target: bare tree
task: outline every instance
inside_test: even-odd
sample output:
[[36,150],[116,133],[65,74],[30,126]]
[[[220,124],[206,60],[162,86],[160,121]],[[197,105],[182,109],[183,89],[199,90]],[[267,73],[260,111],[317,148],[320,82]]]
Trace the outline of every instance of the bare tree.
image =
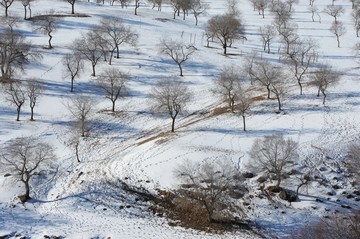
[[269,5],[269,4],[268,0],[255,0],[254,2],[254,6],[258,11],[259,15],[262,15],[263,18],[265,18],[265,11]]
[[76,120],[76,125],[78,129],[80,129],[81,138],[86,136],[89,129],[88,128],[88,118],[90,115],[92,111],[93,105],[93,101],[90,97],[82,95],[76,95],[78,96],[74,96],[68,104],[68,109],[71,114]]
[[184,187],[180,187],[177,191],[181,197],[191,201],[194,204],[198,204],[205,209],[207,217],[205,220],[209,223],[228,222],[229,220],[231,208],[234,207],[234,202],[231,198],[229,192],[239,184],[239,180],[236,180],[238,173],[235,168],[229,163],[220,160],[212,161],[207,160],[206,162],[198,163],[192,163],[188,161],[178,166],[175,170],[175,174]]
[[71,6],[71,14],[75,14],[75,3],[78,1],[76,0],[66,0]]
[[104,55],[104,50],[103,48],[105,44],[107,44],[101,36],[95,32],[89,31],[88,33],[77,39],[73,42],[74,50],[80,54],[82,56],[90,61],[92,66],[92,76],[95,76],[96,74],[95,68],[98,62]]
[[170,39],[161,39],[159,46],[158,44],[160,54],[168,56],[178,65],[180,72],[180,76],[183,76],[183,65],[197,49],[194,45],[190,44],[186,44],[181,41],[177,41]]
[[47,14],[48,15],[41,16],[40,20],[35,23],[39,26],[35,27],[35,31],[38,31],[45,35],[46,35],[49,37],[48,42],[48,49],[52,49],[53,47],[51,43],[51,42],[53,38],[53,33],[57,31],[58,28],[57,21],[54,17],[51,16],[55,13],[52,11]]
[[277,100],[278,104],[278,112],[281,112],[282,110],[282,101],[287,92],[287,84],[285,76],[281,68],[274,69],[274,73],[273,77],[271,81],[270,87],[270,91],[274,94]]
[[209,6],[208,4],[203,2],[203,0],[192,0],[191,4],[189,9],[194,16],[196,21],[196,27],[198,24],[198,18],[201,14],[205,14],[207,9],[209,8]]
[[172,120],[171,132],[174,132],[175,128],[175,121],[177,116],[182,113],[187,104],[190,102],[192,94],[191,93],[185,84],[179,81],[174,77],[172,78],[166,78],[160,81],[156,84],[152,90],[152,96],[153,106],[156,111],[165,112],[169,114]]
[[310,5],[309,8],[308,8],[311,13],[312,21],[315,22],[315,13],[318,17],[318,20],[321,24],[321,18],[319,14],[319,10],[317,6],[313,5]]
[[97,85],[104,91],[106,95],[105,97],[110,100],[111,100],[112,104],[112,112],[115,112],[115,104],[118,99],[125,96],[127,92],[127,85],[130,78],[131,77],[127,74],[117,69],[112,68],[108,68],[96,79]]
[[336,19],[345,12],[345,9],[340,5],[327,5],[327,6],[323,11],[329,15],[335,18],[334,19],[335,24],[339,21]]
[[339,49],[340,47],[340,37],[344,35],[346,32],[346,30],[342,22],[338,21],[337,22],[333,22],[329,30],[335,35],[337,40],[337,45]]
[[[269,100],[272,92],[276,94],[278,101],[280,100],[277,96],[281,96],[281,92],[276,89],[280,87],[280,82],[282,81],[283,75],[281,68],[280,68],[275,65],[274,64],[262,59],[253,59],[252,61],[248,62],[249,63],[245,66],[245,70],[249,76],[252,80],[252,82],[257,82],[266,87],[267,93],[267,97]],[[281,106],[280,102],[279,105]]]
[[227,101],[230,109],[233,113],[235,109],[235,102],[238,98],[238,94],[241,93],[241,90],[243,78],[240,73],[233,64],[230,66],[225,66],[220,72],[220,76],[216,79],[215,83],[216,85],[213,91]]
[[40,171],[48,170],[48,165],[55,159],[54,150],[51,145],[39,141],[39,139],[31,137],[20,137],[22,138],[17,138],[9,143],[2,151],[0,160],[1,170],[12,174],[15,178],[23,183],[25,187],[25,194],[19,197],[23,203],[30,199],[30,182],[33,177],[39,175]]
[[161,11],[161,7],[162,7],[163,0],[148,0],[148,3],[149,1],[152,5],[152,9],[155,9],[153,8],[157,7],[157,10],[160,11]]
[[66,70],[64,73],[65,78],[66,77],[70,77],[71,81],[71,86],[70,91],[73,92],[75,78],[80,76],[80,72],[83,70],[84,66],[83,61],[79,52],[75,51],[72,53],[65,54],[63,58],[62,59],[62,63]]
[[289,7],[289,11],[292,12],[293,10],[293,6],[294,4],[298,4],[299,2],[299,0],[286,0],[286,2]]
[[311,85],[317,87],[318,91],[317,96],[320,96],[320,92],[322,93],[323,97],[323,104],[325,104],[326,96],[326,92],[328,88],[329,87],[335,84],[339,81],[340,77],[340,73],[336,71],[333,70],[331,66],[327,65],[322,65],[321,67],[314,72],[311,76],[310,86]]
[[5,9],[5,17],[8,17],[8,10],[11,5],[12,5],[15,0],[0,0],[0,5],[4,7]]
[[265,25],[259,29],[261,37],[263,44],[264,52],[267,48],[267,53],[270,54],[270,44],[272,41],[276,36],[276,28],[272,25]]
[[35,60],[41,58],[40,54],[31,51],[31,43],[27,41],[23,35],[13,30],[13,27],[17,20],[12,20],[8,24],[10,25],[5,30],[0,32],[0,63],[1,77],[0,82],[7,83],[11,83],[12,77],[15,73],[16,70],[23,70],[25,64],[31,60]]
[[32,16],[31,7],[31,3],[35,0],[20,0],[24,8],[24,20],[25,20],[29,19],[27,17],[27,12],[29,9],[29,18],[33,17]]
[[355,30],[356,32],[356,36],[359,37],[360,27],[360,7],[357,7],[353,9],[351,15],[354,25]]
[[238,39],[246,39],[245,35],[244,26],[241,20],[234,15],[229,13],[226,14],[213,16],[212,18],[208,20],[205,30],[207,34],[216,37],[220,41],[224,50],[224,55],[226,55],[228,46],[234,41]]
[[181,6],[180,4],[181,0],[169,0],[169,4],[170,4],[173,10],[173,19],[177,18],[176,17],[176,15],[177,13],[179,17]]
[[101,20],[99,28],[99,31],[103,33],[101,34],[110,47],[111,51],[109,63],[111,65],[113,55],[116,50],[116,58],[120,58],[120,45],[125,44],[127,44],[131,46],[136,46],[138,38],[138,34],[133,30],[129,27],[125,26],[121,21],[121,20],[115,18],[111,18],[109,19],[105,19]]
[[250,95],[249,90],[245,89],[241,89],[238,95],[235,108],[236,112],[242,117],[243,123],[243,131],[246,131],[246,117],[250,114],[251,110],[251,106],[253,102],[253,100]]
[[347,239],[354,239],[360,237],[360,210],[353,210],[349,213],[341,213],[333,214],[326,218],[324,218],[317,222],[306,225],[296,232],[292,234],[291,239],[340,239],[338,238]]
[[279,187],[281,183],[283,170],[285,169],[287,165],[296,160],[297,160],[298,156],[297,152],[298,144],[294,140],[290,139],[286,139],[281,135],[269,135],[271,136],[266,136],[260,139],[259,138],[255,140],[249,153],[252,160],[252,167],[258,167],[270,174],[273,174],[277,180],[276,186]]
[[289,7],[288,3],[281,1],[274,1],[271,5],[271,11],[274,15],[274,22],[278,27],[276,28],[282,28],[286,29],[289,22],[291,18],[292,14],[292,12],[290,6]]
[[298,34],[297,33],[297,29],[298,29],[297,25],[289,23],[287,27],[288,28],[280,28],[277,26],[278,27],[277,29],[280,36],[282,42],[285,46],[285,50],[284,54],[290,54],[290,49],[292,45],[296,44],[299,38]]
[[346,158],[346,167],[351,174],[352,174],[354,178],[354,182],[356,182],[358,188],[360,186],[360,144],[359,142],[353,142],[355,143],[351,143],[348,147],[348,154]]
[[296,79],[300,89],[300,96],[303,92],[303,80],[310,66],[316,62],[317,58],[317,50],[318,46],[313,39],[308,39],[304,41],[299,40],[290,48],[289,52],[286,56],[286,60],[289,64],[290,69],[293,73]]
[[25,102],[26,98],[25,97],[25,90],[21,84],[20,82],[16,82],[12,84],[12,89],[9,89],[5,91],[6,95],[6,100],[11,104],[15,105],[16,107],[17,114],[16,121],[20,121],[20,118],[19,120],[21,109],[22,107]]
[[29,100],[29,104],[31,112],[31,116],[30,120],[33,121],[34,119],[34,109],[38,101],[38,97],[40,96],[43,91],[43,87],[42,83],[35,79],[30,79],[26,81],[26,93],[27,95]]
[[135,2],[135,15],[137,15],[138,14],[137,10],[140,6],[140,0],[134,0]]

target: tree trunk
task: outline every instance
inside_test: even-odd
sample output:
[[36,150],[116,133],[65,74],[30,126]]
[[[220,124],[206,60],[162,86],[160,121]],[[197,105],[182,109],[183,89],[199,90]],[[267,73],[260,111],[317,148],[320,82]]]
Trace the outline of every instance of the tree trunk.
[[24,197],[25,195],[24,202],[26,202],[29,198],[30,200],[30,186],[29,182],[30,180],[30,176],[28,175],[26,175],[26,179],[24,180],[25,188],[25,193]]
[[181,64],[178,64],[178,65],[180,72],[180,76],[183,77],[183,72]]
[[246,131],[246,122],[245,115],[242,115],[243,121],[243,131]]
[[325,105],[326,95],[324,91],[322,91],[323,97],[323,105]]
[[116,58],[119,59],[120,58],[119,54],[120,56],[119,47],[117,44],[116,49],[117,53]]
[[5,17],[8,17],[8,7],[5,7]]
[[20,121],[19,117],[20,115],[21,106],[18,106],[17,109],[17,116],[16,121]]
[[228,45],[224,44],[223,45],[224,52],[223,52],[225,56],[227,53],[227,46]]
[[74,9],[75,1],[73,5],[72,3],[72,12],[70,13],[75,14]]
[[172,121],[171,132],[174,132],[175,126],[175,121],[176,117],[172,117]]
[[74,84],[74,78],[76,77],[72,76],[71,81],[71,92],[73,92]]
[[270,91],[270,86],[269,85],[265,86],[267,87],[267,93],[268,91],[267,99],[270,99],[271,89]]
[[95,68],[96,64],[92,63],[92,76],[94,76],[95,78],[96,74]]
[[280,187],[281,181],[281,172],[278,172],[277,175],[277,182],[276,187]]
[[48,43],[49,49],[52,49],[53,48],[51,43],[52,37],[52,35],[50,33],[48,34],[49,38]]
[[340,47],[340,42],[339,37],[340,36],[336,35],[338,46],[339,49]]
[[114,101],[116,100],[112,101],[112,112],[115,112],[115,107],[116,101]]
[[35,104],[34,106],[30,106],[31,112],[31,116],[30,121],[34,121],[34,116],[33,118],[34,112],[34,108]]
[[303,88],[300,80],[298,80],[298,84],[300,88],[300,95],[304,94],[303,93]]
[[282,111],[281,100],[279,95],[276,95],[276,96],[278,103],[278,110],[281,111]]
[[24,20],[27,20],[27,10],[25,5],[24,8]]

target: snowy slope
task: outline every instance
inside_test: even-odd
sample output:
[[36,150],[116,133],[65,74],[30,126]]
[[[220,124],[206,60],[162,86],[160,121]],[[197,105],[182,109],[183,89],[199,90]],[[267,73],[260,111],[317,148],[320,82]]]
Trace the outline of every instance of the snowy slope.
[[[340,84],[330,90],[325,107],[316,95],[316,89],[306,85],[303,96],[299,96],[296,81],[284,103],[284,113],[275,115],[276,101],[260,101],[254,107],[254,113],[248,119],[248,131],[243,133],[241,118],[231,114],[213,114],[214,109],[227,106],[210,91],[214,86],[213,82],[222,66],[230,64],[241,64],[247,54],[257,50],[265,58],[277,62],[279,42],[273,44],[273,54],[263,53],[258,28],[273,21],[268,10],[263,20],[253,9],[248,0],[239,0],[242,17],[245,21],[247,41],[235,42],[233,47],[229,49],[230,55],[225,57],[219,44],[211,43],[211,48],[206,48],[206,39],[203,34],[203,27],[209,17],[226,11],[225,0],[207,0],[210,6],[208,14],[199,18],[199,26],[195,26],[195,21],[190,14],[185,21],[180,17],[172,20],[172,8],[164,5],[160,13],[145,3],[138,9],[139,15],[135,17],[133,6],[123,9],[118,5],[112,6],[83,1],[77,2],[75,12],[89,15],[89,17],[68,17],[59,19],[60,28],[54,35],[53,50],[44,49],[48,38],[38,33],[31,33],[32,28],[29,22],[23,21],[18,26],[33,43],[36,50],[44,54],[41,63],[27,66],[23,79],[40,78],[46,86],[46,91],[39,101],[34,122],[29,122],[29,110],[25,106],[19,123],[15,121],[15,108],[0,98],[0,145],[4,146],[16,137],[34,135],[55,146],[59,167],[51,175],[33,182],[33,202],[20,205],[16,196],[22,192],[22,184],[15,184],[10,178],[0,177],[0,234],[19,234],[39,238],[45,235],[58,235],[73,238],[257,238],[241,231],[214,235],[182,228],[168,226],[164,218],[155,217],[145,210],[146,205],[137,204],[131,195],[125,196],[118,188],[119,179],[155,192],[155,188],[171,189],[177,185],[173,172],[174,167],[186,160],[209,161],[220,158],[237,162],[240,157],[242,170],[246,170],[248,159],[247,154],[254,139],[267,135],[282,133],[294,139],[301,145],[303,156],[312,151],[320,157],[341,158],[346,143],[358,138],[360,87],[358,80],[358,63],[354,57],[353,47],[357,41],[350,17],[351,1],[335,1],[347,10],[341,18],[347,29],[346,35],[341,38],[341,48],[337,48],[335,37],[328,30],[332,21],[331,17],[320,11],[322,22],[312,22],[307,0],[302,0],[295,6],[294,23],[298,24],[300,37],[310,36],[319,43],[319,62],[327,62],[343,73]],[[71,42],[107,16],[119,17],[139,33],[139,44],[135,47],[122,46],[120,59],[114,59],[113,66],[132,74],[129,97],[119,100],[117,108],[120,112],[116,114],[109,113],[110,103],[94,86],[89,62],[85,62],[85,71],[75,83],[75,94],[88,94],[96,99],[96,113],[91,116],[93,128],[89,137],[81,140],[80,149],[81,163],[77,163],[74,153],[67,145],[69,139],[71,118],[65,106],[71,97],[69,80],[64,78],[61,57],[70,50]],[[165,57],[159,55],[157,45],[163,37],[192,42],[200,50],[185,64],[183,81],[187,83],[195,96],[187,111],[187,115],[178,118],[175,133],[169,134],[170,120],[167,116],[153,113],[148,100],[151,88],[161,77],[178,74],[177,66]],[[328,190],[315,183],[309,187],[309,193],[313,198],[303,195],[300,202],[278,205],[278,211],[265,200],[254,198],[248,211],[250,218],[266,228],[271,235],[283,236],[306,221],[310,222],[327,213],[325,209],[340,210],[343,202],[359,209],[358,203],[340,196],[341,202],[336,202],[337,196],[319,206],[314,197],[322,197]],[[32,6],[34,16],[54,9],[56,13],[69,13],[71,6],[64,1],[36,0]],[[22,17],[23,8],[17,1],[9,10],[10,15]],[[322,10],[331,1],[319,0],[314,3]],[[108,67],[107,62],[99,62],[97,72]],[[257,186],[255,180],[248,180],[255,195]],[[326,175],[331,179],[336,176],[330,170]],[[351,189],[345,181],[342,187]],[[131,204],[130,208],[118,209]],[[292,76],[289,72],[287,76],[291,81]],[[287,183],[295,186],[292,180]]]

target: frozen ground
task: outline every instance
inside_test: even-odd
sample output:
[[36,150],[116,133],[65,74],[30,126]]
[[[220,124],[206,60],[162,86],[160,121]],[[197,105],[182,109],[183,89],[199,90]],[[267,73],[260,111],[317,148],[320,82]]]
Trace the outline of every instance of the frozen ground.
[[[22,193],[22,185],[14,183],[11,177],[0,177],[0,235],[25,236],[42,239],[44,235],[59,235],[71,238],[257,238],[241,231],[215,235],[182,228],[169,226],[164,218],[154,217],[146,211],[146,204],[136,203],[135,198],[119,190],[119,180],[153,191],[157,188],[170,189],[177,185],[172,169],[185,160],[213,160],[220,157],[235,162],[241,157],[241,167],[245,172],[248,159],[247,153],[254,139],[267,135],[282,133],[300,143],[302,156],[313,152],[314,157],[331,159],[322,163],[329,169],[324,174],[332,183],[337,176],[344,191],[352,188],[336,169],[336,162],[343,156],[346,143],[359,138],[360,89],[358,63],[354,56],[353,47],[357,41],[350,17],[351,1],[340,0],[335,3],[343,5],[346,11],[341,18],[348,32],[341,39],[341,48],[337,48],[336,40],[329,30],[332,18],[321,11],[322,23],[311,21],[307,0],[301,0],[295,7],[293,22],[299,24],[299,36],[310,36],[320,44],[319,62],[327,62],[344,74],[336,87],[330,89],[325,107],[316,95],[316,89],[306,86],[302,97],[298,95],[298,89],[295,84],[284,103],[284,113],[275,115],[276,101],[262,101],[255,105],[253,114],[247,119],[248,131],[243,133],[241,118],[230,114],[213,114],[214,109],[226,105],[211,92],[214,79],[223,65],[242,63],[245,56],[253,51],[263,52],[257,28],[272,21],[270,13],[266,11],[264,20],[253,10],[248,0],[240,0],[240,8],[246,27],[247,41],[236,42],[229,50],[230,56],[224,57],[220,45],[211,42],[211,48],[206,48],[206,39],[203,35],[203,27],[209,17],[226,10],[223,0],[207,0],[211,7],[206,16],[200,16],[198,27],[190,14],[186,20],[172,18],[172,9],[165,5],[160,13],[145,3],[138,9],[139,15],[135,17],[133,6],[123,9],[118,5],[112,6],[79,1],[75,7],[76,12],[87,14],[91,17],[59,18],[60,28],[54,35],[52,50],[44,49],[48,39],[40,34],[31,32],[30,22],[22,21],[18,28],[24,31],[44,58],[39,64],[29,65],[23,78],[39,78],[46,84],[46,91],[39,101],[34,122],[29,122],[29,110],[25,106],[19,123],[15,121],[15,108],[0,98],[0,145],[3,146],[16,137],[34,135],[50,143],[55,147],[58,159],[50,174],[33,182],[33,202],[20,205],[16,196]],[[116,114],[109,113],[110,103],[93,86],[89,62],[85,62],[85,71],[75,83],[75,94],[85,93],[96,98],[96,113],[92,115],[93,129],[88,138],[82,139],[80,146],[81,163],[77,163],[73,151],[66,146],[69,139],[71,118],[66,108],[66,104],[71,96],[69,80],[63,78],[62,56],[69,51],[70,43],[83,32],[87,31],[102,18],[110,16],[120,17],[140,34],[137,47],[121,46],[121,58],[113,60],[113,66],[130,73],[133,77],[130,84],[130,96],[119,100],[117,108],[120,112]],[[347,204],[354,208],[359,208],[359,203],[341,196],[341,190],[327,199],[325,195],[328,189],[315,183],[308,187],[308,195],[304,191],[297,203],[278,203],[276,210],[267,200],[256,198],[249,200],[252,209],[247,209],[250,218],[265,228],[269,235],[283,237],[296,228],[337,210],[343,210],[340,205]],[[157,44],[164,37],[193,42],[199,50],[185,65],[183,81],[187,82],[195,97],[188,109],[187,116],[178,118],[175,133],[169,134],[170,122],[169,117],[152,113],[149,104],[149,92],[154,83],[162,77],[178,73],[177,66],[165,57],[159,56]],[[64,1],[38,0],[32,4],[33,16],[55,9],[56,13],[69,13],[71,6]],[[9,11],[10,15],[22,17],[24,8],[16,1]],[[262,53],[264,58],[278,60],[277,50],[280,45],[276,41],[273,46],[273,54]],[[319,0],[314,2],[320,10],[332,1]],[[257,183],[254,179],[247,182],[252,187],[251,194],[257,194]],[[98,72],[107,67],[107,63],[101,61],[97,67]],[[295,189],[295,181],[288,180],[287,185]],[[324,199],[324,203],[316,203],[316,198]]]

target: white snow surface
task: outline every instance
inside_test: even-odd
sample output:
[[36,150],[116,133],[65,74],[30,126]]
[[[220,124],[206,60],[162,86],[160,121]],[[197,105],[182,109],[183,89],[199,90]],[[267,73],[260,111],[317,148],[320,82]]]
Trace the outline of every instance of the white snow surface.
[[[329,89],[326,105],[316,95],[318,89],[304,86],[304,95],[300,96],[295,80],[289,71],[286,76],[294,83],[284,103],[284,113],[275,114],[277,104],[275,100],[265,100],[257,102],[251,115],[247,120],[247,131],[243,133],[241,117],[229,113],[213,115],[213,109],[227,106],[221,99],[213,94],[214,80],[223,66],[231,64],[241,66],[245,56],[254,51],[275,62],[280,58],[277,52],[279,45],[278,38],[272,45],[272,54],[263,53],[258,28],[271,22],[273,18],[270,12],[266,10],[264,19],[254,10],[248,0],[239,0],[239,7],[245,24],[247,41],[235,41],[227,56],[222,55],[222,47],[217,43],[210,43],[211,48],[206,48],[206,39],[203,34],[206,21],[212,16],[226,12],[225,0],[206,0],[210,6],[207,15],[201,15],[197,27],[193,16],[172,18],[172,8],[165,4],[160,13],[145,1],[134,16],[134,5],[124,8],[117,4],[112,6],[85,1],[78,1],[75,6],[76,13],[86,14],[90,17],[65,17],[59,19],[59,30],[54,34],[53,49],[45,49],[48,37],[32,31],[31,21],[21,21],[16,28],[21,30],[44,57],[39,63],[27,65],[24,73],[18,75],[21,79],[38,78],[47,86],[35,110],[35,121],[29,121],[30,112],[26,104],[23,108],[19,122],[15,122],[16,109],[0,97],[0,146],[4,146],[17,137],[26,136],[35,136],[55,147],[57,156],[50,174],[32,181],[32,201],[22,206],[16,197],[23,192],[23,185],[15,182],[9,177],[0,176],[0,235],[11,235],[12,239],[24,235],[33,238],[41,238],[45,235],[60,235],[67,238],[234,238],[258,238],[257,235],[241,231],[213,234],[168,225],[166,219],[157,217],[146,211],[146,205],[138,205],[120,210],[118,206],[125,206],[134,201],[133,195],[123,195],[117,187],[118,179],[136,186],[142,186],[153,192],[156,188],[169,189],[176,187],[178,183],[173,173],[175,167],[186,160],[196,161],[229,160],[236,162],[241,158],[241,170],[246,171],[249,160],[248,153],[254,139],[273,134],[284,134],[300,143],[300,157],[321,149],[322,156],[328,156],[334,161],[344,155],[346,144],[359,138],[360,88],[358,62],[354,55],[353,47],[357,41],[351,17],[351,2],[343,0],[334,2],[345,7],[345,13],[340,18],[348,31],[341,39],[341,47],[337,48],[336,37],[328,30],[333,18],[320,11],[322,22],[312,22],[307,0],[301,0],[294,6],[295,12],[291,21],[299,25],[298,33],[302,37],[310,36],[319,43],[319,62],[330,64],[343,74],[340,83]],[[129,96],[117,102],[117,114],[110,113],[110,103],[94,85],[89,61],[85,61],[85,71],[75,82],[75,92],[70,94],[70,80],[64,78],[64,69],[61,63],[62,56],[70,51],[72,41],[107,17],[117,17],[137,31],[140,37],[137,47],[121,46],[121,59],[114,59],[111,67],[118,68],[132,75]],[[251,209],[246,209],[249,219],[264,227],[270,237],[285,237],[301,226],[341,209],[340,204],[347,204],[354,208],[359,208],[359,204],[338,195],[326,198],[325,193],[331,190],[314,183],[300,197],[300,202],[279,204],[277,209],[266,200],[255,197],[250,201]],[[171,118],[151,111],[149,94],[153,85],[163,77],[178,74],[178,68],[171,60],[158,54],[158,42],[165,37],[194,43],[198,50],[184,66],[184,76],[181,80],[187,83],[195,97],[185,113],[176,120],[176,133],[169,133]],[[77,163],[73,150],[67,146],[71,129],[72,118],[67,109],[69,98],[76,94],[86,94],[94,98],[96,103],[95,113],[91,115],[92,127],[89,137],[81,139],[80,150],[81,163]],[[70,12],[70,5],[65,1],[37,0],[32,3],[33,16],[46,13],[53,9],[60,14]],[[23,8],[20,2],[16,2],[9,8],[9,15],[23,17]],[[336,163],[326,162],[328,167],[334,167],[327,175],[331,181],[336,175]],[[256,195],[257,185],[255,178],[247,181],[252,193]],[[100,61],[96,68],[98,73],[109,67],[107,62]],[[321,10],[332,1],[318,0],[314,3]],[[287,188],[297,189],[294,181],[288,180]],[[351,188],[349,182],[341,182],[344,189]],[[314,198],[323,198],[325,203],[317,203]]]

